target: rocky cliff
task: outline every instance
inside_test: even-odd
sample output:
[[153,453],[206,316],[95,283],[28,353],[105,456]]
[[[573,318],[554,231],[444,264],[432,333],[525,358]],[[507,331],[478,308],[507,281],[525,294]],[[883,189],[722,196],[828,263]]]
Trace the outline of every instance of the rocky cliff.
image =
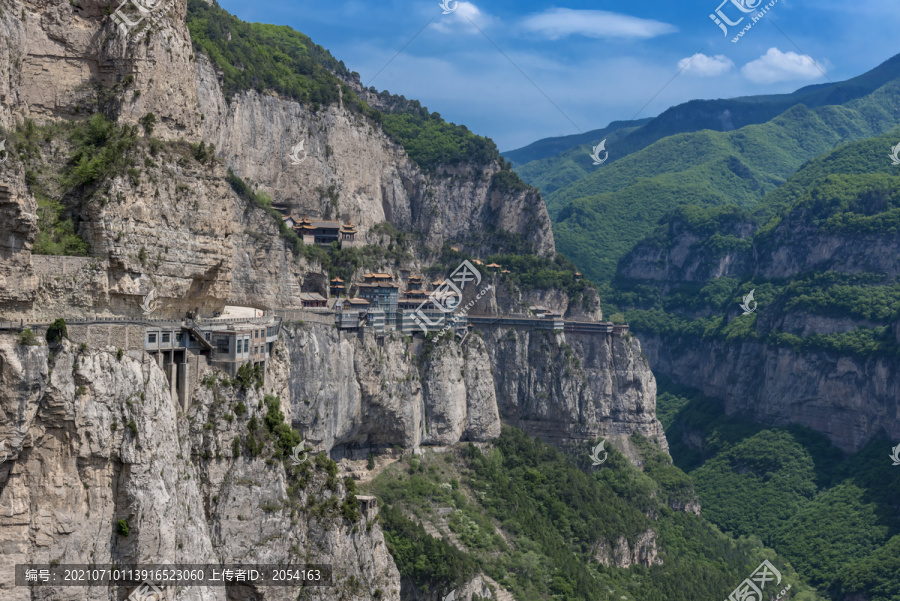
[[[885,188],[883,176],[834,176],[811,186],[811,192],[763,229],[748,216],[729,209],[703,219],[676,216],[665,231],[637,246],[620,264],[618,286],[629,291],[636,308],[629,315],[654,371],[723,401],[726,410],[769,424],[800,423],[827,434],[839,448],[855,452],[876,436],[900,437],[900,415],[898,377],[895,292],[899,266],[900,247],[894,230],[880,225],[891,213],[896,192]],[[752,314],[742,314],[741,301],[753,289]],[[797,177],[801,183],[812,179],[802,172]]]
[[[270,216],[243,203],[224,182],[226,167],[298,216],[350,219],[360,228],[359,244],[380,242],[384,238],[371,229],[383,221],[422,240],[417,253],[426,259],[449,240],[477,252],[496,250],[496,243],[488,233],[499,230],[525,238],[539,255],[554,253],[549,219],[539,194],[530,191],[500,192],[491,185],[499,164],[450,166],[425,174],[377,124],[339,104],[314,110],[304,104],[248,90],[225,102],[219,75],[204,55],[194,53],[184,20],[186,1],[176,0],[155,14],[153,26],[125,37],[96,2],[51,6],[15,1],[0,17],[7,41],[0,55],[0,128],[20,127],[27,119],[39,124],[66,123],[98,110],[136,128],[141,117],[152,113],[156,119],[153,136],[168,143],[162,157],[148,157],[148,147],[134,149],[131,161],[138,175],[112,174],[107,180],[66,190],[47,185],[50,195],[62,199],[94,257],[108,261],[109,289],[102,291],[98,310],[120,315],[134,313],[140,298],[155,287],[165,302],[161,312],[176,316],[194,308],[208,314],[228,301],[268,307],[298,307],[296,294],[312,266],[294,261]],[[29,258],[35,235],[37,204],[32,186],[25,186],[24,173],[35,162],[48,164],[48,179],[58,181],[73,147],[56,134],[43,133],[39,146],[19,147],[2,167],[5,180],[12,185],[10,199],[1,201],[13,235],[4,238],[4,265],[0,277],[21,278],[27,285],[4,301],[11,317],[34,316],[35,286]],[[180,140],[212,144],[223,165],[197,162]],[[305,142],[304,161],[296,166],[287,157],[298,142]]]
[[[107,5],[89,0],[51,6],[30,1],[7,2],[0,13],[0,123],[11,152],[0,173],[11,194],[0,196],[0,320],[141,316],[140,301],[153,289],[161,303],[151,317],[179,318],[193,309],[207,316],[229,303],[275,309],[298,309],[300,290],[323,290],[334,269],[347,269],[355,282],[365,270],[423,273],[451,243],[474,257],[503,252],[553,256],[555,245],[541,195],[525,187],[498,185],[499,162],[420,167],[377,122],[341,103],[315,107],[251,89],[224,98],[221,75],[191,44],[182,0],[163,5],[150,27],[125,37],[109,19]],[[348,486],[336,479],[334,460],[345,458],[496,438],[504,419],[562,445],[604,435],[627,446],[630,433],[639,432],[667,444],[654,412],[655,384],[635,338],[495,329],[471,333],[463,340],[340,332],[329,323],[288,323],[268,365],[267,386],[257,390],[211,372],[204,374],[187,413],[179,412],[156,362],[94,345],[28,346],[8,330],[0,335],[0,436],[12,453],[0,467],[0,546],[15,563],[316,562],[338,566],[335,589],[309,589],[307,599],[398,599],[400,577],[371,516],[347,517]],[[494,288],[472,314],[522,312],[530,304],[544,304],[578,320],[602,317],[595,290],[574,298],[561,290],[503,283],[494,272]],[[335,258],[336,251],[298,246],[280,228],[266,197],[296,215],[351,220],[359,229],[358,247]],[[278,434],[267,423],[270,395],[277,395],[287,419],[322,456],[299,470],[287,466]],[[55,220],[68,220],[87,246],[89,257],[31,255]],[[195,588],[184,598],[225,601],[225,589]],[[273,588],[245,594],[258,601],[287,599],[287,590]],[[0,596],[24,600],[28,594],[0,580]],[[298,165],[287,157],[302,141],[304,158]]]
[[488,441],[499,435],[501,419],[560,445],[603,436],[623,443],[635,431],[655,439],[666,450],[666,440],[655,414],[655,381],[634,337],[526,331],[503,328],[471,332],[461,344],[449,335],[439,341],[415,339],[395,333],[379,339],[371,334],[352,335],[321,324],[288,325],[285,340],[291,363],[290,393],[294,425],[317,447],[337,457],[365,458],[370,451],[384,451],[396,443],[410,449],[425,445],[449,445],[461,441]]
[[[11,334],[0,335],[0,434],[8,443],[9,458],[0,465],[0,544],[6,564],[58,562],[64,564],[161,563],[334,564],[335,587],[306,589],[310,599],[399,599],[399,576],[385,547],[379,526],[363,515],[351,521],[341,515],[340,504],[346,496],[343,484],[329,476],[326,459],[296,470],[270,458],[278,441],[268,441],[264,426],[256,431],[259,440],[251,445],[251,422],[265,422],[264,390],[241,390],[214,376],[197,389],[189,414],[180,414],[170,395],[164,375],[153,360],[118,357],[114,349],[77,348],[67,342],[50,354],[47,347],[19,345]],[[220,587],[192,587],[177,598],[216,601],[235,598]],[[13,601],[31,599],[28,589],[13,586],[11,570],[0,576],[0,596]],[[257,600],[296,598],[294,588],[266,587],[242,592]],[[105,588],[64,589],[92,599],[107,598]],[[279,374],[287,371],[275,361],[269,372],[271,387],[280,388]],[[117,525],[123,519],[127,530]]]

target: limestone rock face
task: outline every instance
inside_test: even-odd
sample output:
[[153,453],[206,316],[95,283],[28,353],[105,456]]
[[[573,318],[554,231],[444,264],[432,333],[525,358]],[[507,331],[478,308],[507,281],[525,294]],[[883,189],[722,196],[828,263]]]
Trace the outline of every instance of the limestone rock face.
[[85,203],[82,209],[82,231],[95,255],[108,257],[110,308],[115,313],[133,314],[139,310],[140,299],[154,288],[162,304],[154,317],[182,317],[185,312],[198,308],[207,314],[224,305],[231,295],[231,281],[234,250],[233,235],[239,231],[235,194],[223,180],[221,168],[204,169],[202,165],[184,163],[176,154],[167,152],[157,157],[158,166],[144,168],[137,183],[126,177],[115,178],[106,197]]
[[425,342],[395,334],[376,339],[370,332],[359,336],[314,323],[289,327],[285,340],[292,367],[290,383],[294,425],[314,444],[333,455],[362,459],[370,451],[398,444],[410,449],[423,445],[449,445],[461,441],[487,441],[499,435],[501,418],[551,442],[565,444],[603,436],[624,439],[636,431],[658,440],[664,451],[668,449],[663,429],[655,417],[655,382],[635,338],[506,330],[483,334],[471,332],[461,346],[453,339]]
[[657,439],[664,450],[668,448],[662,427],[655,416],[656,383],[639,343],[633,336],[601,336],[586,334],[507,330],[498,329],[490,336],[488,347],[494,369],[498,403],[501,414],[508,421],[547,440],[563,443],[600,437],[626,437],[635,432]]
[[649,567],[656,565],[662,565],[663,561],[658,556],[658,551],[656,542],[657,534],[652,530],[647,530],[631,543],[624,537],[620,537],[614,546],[601,542],[595,551],[595,559],[600,563],[608,567],[628,568],[634,565]]
[[21,182],[15,180],[0,180],[0,238],[0,306],[17,307],[27,307],[33,300],[37,284],[31,262],[31,257],[37,222],[36,204],[32,196],[26,192]]
[[690,352],[676,351],[673,341],[642,332],[641,336],[647,356],[655,369],[664,374],[676,374],[676,381],[700,389],[704,395],[722,400],[726,413],[745,415],[764,424],[779,425],[794,423],[804,425],[827,435],[836,446],[848,452],[858,451],[878,432],[900,432],[900,371],[895,361],[877,356],[862,358],[836,356],[833,352],[800,351],[770,346],[757,342],[731,343],[711,340],[695,345]]
[[[360,228],[359,242],[373,242],[372,226],[387,220],[400,230],[419,232],[425,245],[438,250],[445,241],[462,241],[471,238],[470,234],[495,228],[522,235],[542,255],[551,255],[554,249],[550,220],[540,196],[535,193],[502,193],[491,189],[491,176],[499,170],[497,163],[481,169],[472,166],[446,167],[435,174],[423,173],[398,144],[387,137],[381,129],[363,117],[335,105],[315,112],[298,103],[251,91],[238,94],[226,104],[211,65],[202,58],[197,63],[197,88],[204,120],[203,133],[205,141],[214,145],[227,166],[247,181],[253,182],[299,217],[348,219]],[[292,151],[302,142],[304,148],[295,155]],[[301,157],[298,165],[291,156]]]
[[[234,416],[238,392],[230,385],[212,384],[196,388],[193,406],[185,416],[176,409],[163,373],[146,354],[141,361],[96,348],[80,351],[65,341],[48,368],[48,348],[19,346],[9,333],[0,336],[0,439],[9,441],[10,456],[0,467],[0,546],[8,563],[110,564],[115,563],[331,563],[339,568],[334,588],[312,588],[310,599],[333,599],[335,594],[361,601],[370,599],[379,588],[386,599],[399,599],[399,577],[377,524],[368,529],[363,516],[356,528],[325,510],[301,512],[299,519],[293,518],[289,498],[307,508],[312,494],[320,500],[345,494],[340,483],[333,491],[324,486],[325,475],[313,468],[307,484],[293,487],[280,461],[271,466],[244,450],[250,417],[264,423],[260,392],[251,390],[243,398],[248,412]],[[226,601],[226,589],[195,587],[180,592],[178,600]],[[0,575],[0,597],[14,601],[31,599],[28,589],[13,586],[12,573]],[[290,588],[266,587],[255,590],[255,599],[286,601],[297,596]],[[116,532],[116,522],[126,520],[130,530],[126,537]],[[106,599],[106,590],[94,589],[86,599]]]
[[[0,20],[10,42],[0,52],[0,123],[5,127],[27,118],[39,121],[81,118],[84,108],[100,105],[118,112],[125,123],[136,123],[141,116],[151,112],[158,118],[156,136],[166,139],[198,135],[201,118],[197,108],[197,96],[192,67],[193,51],[185,22],[186,0],[164,0],[152,14],[152,28],[148,19],[126,36],[117,27],[104,2],[89,0],[74,5],[70,3],[47,3],[28,0],[12,2]],[[123,88],[120,96],[112,96],[99,91],[104,88],[110,89],[117,84]]]
[[[753,317],[742,316],[736,303],[726,316],[728,323],[736,319],[754,319],[753,328],[762,340],[663,336],[649,332],[638,332],[653,369],[678,383],[700,389],[705,395],[721,400],[726,411],[770,425],[802,424],[827,435],[836,446],[850,453],[858,450],[874,437],[884,433],[891,437],[900,436],[900,389],[897,384],[900,365],[891,355],[867,354],[810,349],[799,350],[765,342],[768,331],[803,337],[853,332],[857,328],[888,328],[900,341],[900,327],[895,319],[865,319],[856,314],[823,314],[798,308],[786,308],[782,302],[773,307],[761,307]],[[900,243],[893,233],[872,234],[822,228],[802,205],[786,213],[762,243],[751,237],[756,226],[736,221],[726,232],[744,242],[713,257],[697,234],[680,222],[672,223],[665,245],[649,240],[642,243],[620,264],[619,276],[641,285],[658,287],[663,294],[686,283],[700,287],[714,278],[731,277],[735,280],[797,280],[817,272],[859,276],[877,274],[890,283],[900,276]],[[694,311],[685,308],[678,311],[702,317],[722,313],[721,308],[704,308]]]
[[414,341],[395,333],[378,339],[369,331],[358,336],[340,333],[332,327],[316,324],[288,325],[285,341],[291,362],[291,394],[294,424],[315,447],[330,452],[333,457],[365,458],[370,449],[384,449],[398,444],[409,449],[425,444],[452,444],[462,440],[486,441],[500,434],[500,422],[490,374],[489,359],[481,342],[460,349],[454,342],[439,343],[425,358],[421,341]]

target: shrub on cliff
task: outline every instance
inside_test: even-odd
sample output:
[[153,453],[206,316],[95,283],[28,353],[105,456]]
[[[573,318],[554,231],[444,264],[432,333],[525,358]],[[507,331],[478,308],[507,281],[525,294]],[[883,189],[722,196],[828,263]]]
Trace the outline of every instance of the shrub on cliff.
[[67,337],[67,329],[65,321],[63,318],[58,318],[49,326],[46,335],[46,339],[48,343],[53,344],[59,343],[62,339]]
[[130,532],[130,527],[128,521],[125,519],[118,519],[116,525],[116,530],[117,534],[127,537]]
[[40,342],[38,338],[31,329],[26,328],[18,335],[17,341],[19,345],[30,346],[39,346]]

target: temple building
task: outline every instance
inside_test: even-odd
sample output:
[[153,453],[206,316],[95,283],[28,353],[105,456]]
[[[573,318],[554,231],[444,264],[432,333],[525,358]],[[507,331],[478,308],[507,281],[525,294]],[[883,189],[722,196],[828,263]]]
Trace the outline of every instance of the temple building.
[[327,299],[319,293],[313,293],[303,292],[298,295],[304,308],[324,308],[327,304]]
[[393,276],[385,273],[370,273],[363,276],[365,281],[357,285],[359,297],[368,301],[374,307],[384,312],[384,322],[387,327],[391,328],[396,325],[396,319],[399,296],[399,285],[393,281]]
[[342,223],[338,220],[311,220],[306,215],[300,220],[292,227],[305,244],[315,244],[323,246],[327,246],[334,242],[338,242],[342,246],[346,244],[351,247],[355,242],[356,228],[351,222]]
[[337,277],[330,280],[330,295],[337,297],[344,296],[346,293],[346,288],[344,284],[344,280]]

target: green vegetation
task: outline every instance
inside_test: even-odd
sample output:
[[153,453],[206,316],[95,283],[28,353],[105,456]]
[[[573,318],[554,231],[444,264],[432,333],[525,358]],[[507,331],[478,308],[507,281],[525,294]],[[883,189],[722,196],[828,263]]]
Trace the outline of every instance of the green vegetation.
[[[189,0],[187,21],[195,51],[202,51],[223,74],[223,90],[227,99],[244,90],[275,91],[284,96],[315,105],[337,104],[339,98],[338,87],[340,81],[333,73],[346,77],[351,75],[342,62],[333,58],[329,52],[301,33],[293,30],[289,27],[243,22],[218,6],[198,0]],[[342,83],[346,103],[350,103],[352,92]]]
[[92,185],[135,166],[132,152],[137,141],[136,127],[128,126],[120,127],[98,112],[88,120],[74,128],[70,136],[74,149],[70,159],[71,167],[63,183],[63,187],[68,188]]
[[40,346],[40,340],[34,333],[30,328],[24,328],[17,338],[17,344],[24,346]]
[[[455,457],[428,454],[388,468],[373,484],[381,502],[386,538],[403,576],[411,579],[422,592],[447,591],[475,570],[485,572],[523,601],[619,598],[663,601],[724,598],[758,564],[764,551],[757,541],[741,540],[736,545],[700,518],[671,507],[682,507],[694,498],[691,482],[652,442],[638,436],[632,439],[644,458],[644,473],[633,467],[625,457],[613,449],[602,468],[579,467],[568,456],[508,426],[485,456],[472,445]],[[649,531],[655,532],[662,565],[638,566],[626,570],[602,565],[595,559],[623,540],[634,546]],[[416,521],[429,521],[439,530],[452,533],[463,546],[463,553],[455,554],[451,546],[428,535]],[[798,589],[799,599],[815,599],[787,566],[781,567],[786,579]],[[587,457],[588,444],[576,456]]]
[[898,589],[896,574],[897,558],[884,551],[900,544],[900,518],[894,509],[900,489],[900,474],[893,471],[885,456],[890,446],[886,441],[873,440],[865,449],[847,457],[821,434],[799,426],[780,428],[755,424],[742,417],[724,415],[719,404],[690,389],[675,386],[661,378],[658,403],[664,412],[675,414],[666,431],[676,463],[690,474],[703,507],[704,515],[723,530],[737,536],[757,537],[783,555],[810,582],[837,600],[861,592],[873,601],[895,600]]
[[[705,130],[665,137],[631,154],[623,155],[621,148],[616,161],[586,171],[586,175],[546,195],[546,201],[554,222],[554,231],[558,250],[573,260],[588,277],[599,282],[612,278],[618,262],[672,210],[683,205],[709,207],[732,204],[749,210],[760,204],[765,195],[773,192],[807,162],[841,144],[880,135],[897,126],[900,120],[884,110],[900,100],[900,82],[891,82],[868,95],[838,107],[825,106],[811,110],[801,105],[795,106],[767,122],[748,126],[729,132]],[[732,238],[709,240],[714,250],[720,252],[735,244],[746,244]],[[861,224],[857,227],[893,228],[891,223]],[[770,214],[774,205],[783,206],[783,200],[768,202]],[[536,175],[529,183],[540,185],[541,177]],[[891,165],[887,162],[880,169],[887,172]]]
[[565,291],[571,299],[578,298],[584,295],[592,286],[590,282],[576,276],[577,269],[574,264],[559,253],[552,259],[541,257],[531,254],[500,254],[489,256],[485,263],[497,263],[512,273],[503,276],[526,291],[536,289]]
[[[455,165],[466,163],[481,165],[500,160],[499,153],[495,145],[490,139],[473,134],[463,125],[457,125],[443,121],[438,113],[428,114],[428,110],[421,106],[415,100],[411,104],[415,113],[384,114],[382,118],[382,127],[386,133],[402,144],[409,156],[424,170],[433,170],[440,165]],[[506,171],[511,179],[524,186],[514,172]]]
[[791,94],[768,95],[709,100],[695,100],[670,108],[656,118],[612,123],[605,128],[580,134],[540,140],[520,149],[503,153],[505,157],[520,165],[517,169],[529,183],[534,177],[560,172],[573,153],[580,155],[588,147],[606,138],[614,151],[609,158],[611,162],[640,150],[665,137],[681,133],[705,130],[726,131],[771,120],[792,107],[802,105],[808,108],[814,108],[846,103],[872,93],[900,76],[900,60],[895,56],[865,74],[834,85],[807,86]]
[[53,344],[57,344],[67,337],[67,329],[65,320],[62,318],[58,318],[49,326],[45,337],[48,343]]
[[[859,173],[860,165],[871,164],[891,139],[884,136],[847,146],[807,165],[780,190],[764,201],[754,216],[736,207],[701,208],[689,205],[669,214],[670,223],[660,227],[634,250],[643,257],[659,254],[661,265],[669,262],[668,252],[690,235],[696,238],[685,265],[699,265],[698,273],[714,273],[721,254],[728,252],[732,275],[701,281],[694,275],[680,274],[677,267],[667,265],[667,280],[636,280],[621,275],[600,289],[606,311],[622,308],[634,332],[662,335],[669,346],[693,344],[698,338],[731,341],[757,341],[802,352],[824,352],[861,357],[900,356],[900,347],[892,326],[900,317],[900,282],[873,263],[845,261],[848,251],[853,244],[890,244],[900,231],[900,183],[897,177],[883,173]],[[805,254],[810,234],[840,241],[848,250],[837,249],[837,265],[825,264],[802,267],[788,278],[767,280],[757,276],[779,253]],[[831,333],[805,333],[794,324],[807,315],[834,319],[838,328]],[[759,308],[754,315],[741,315],[737,305],[753,289]],[[824,173],[823,164],[853,166],[854,173]],[[798,227],[808,232],[795,242]],[[756,225],[759,218],[769,219],[761,228]],[[888,170],[890,162],[877,168]]]
[[118,519],[116,523],[116,532],[120,535],[126,537],[130,534],[130,527],[128,521],[125,519]]
[[280,397],[271,395],[265,395],[264,400],[266,405],[267,411],[265,418],[265,423],[267,428],[275,437],[275,450],[272,456],[277,459],[290,454],[293,448],[301,443],[301,437],[297,431],[292,429],[285,421],[285,417],[280,408],[281,402]]
[[35,196],[37,201],[38,227],[32,253],[40,255],[55,255],[88,256],[89,248],[86,242],[77,234],[72,220],[65,217],[65,208],[63,204],[38,192]]
[[258,363],[251,364],[246,362],[238,368],[234,381],[238,386],[241,391],[245,392],[252,387],[258,390],[264,385],[264,376],[261,365]]
[[437,539],[427,534],[423,527],[407,518],[401,510],[387,506],[380,509],[380,516],[387,546],[401,574],[411,579],[419,590],[426,594],[433,590],[447,591],[463,583],[474,574],[476,567],[475,560],[469,555],[458,550],[444,539]]
[[[338,103],[342,96],[344,107],[380,124],[385,132],[403,146],[410,158],[424,170],[433,171],[441,165],[457,165],[463,163],[483,165],[500,160],[499,152],[492,140],[473,134],[464,126],[445,122],[438,113],[431,113],[417,101],[370,89],[388,109],[384,114],[368,106],[343,80],[358,79],[358,74],[349,71],[344,64],[303,34],[288,27],[243,22],[219,7],[200,0],[189,0],[187,22],[195,51],[204,53],[223,74],[223,88],[227,99],[244,90],[273,91],[282,96],[312,105],[313,109]],[[505,184],[516,186],[523,185],[516,175],[510,171]]]
[[156,115],[152,113],[148,113],[139,119],[139,123],[144,131],[146,137],[151,137],[156,124]]
[[[524,291],[539,290],[560,290],[566,292],[572,302],[588,304],[593,297],[588,290],[594,288],[591,282],[576,275],[577,270],[574,264],[559,253],[552,258],[540,257],[532,253],[530,245],[509,234],[509,239],[504,239],[500,235],[497,246],[511,248],[511,252],[490,255],[482,261],[487,264],[496,263],[512,273],[499,275],[502,280],[514,284]],[[476,258],[466,252],[453,250],[449,243],[445,243],[439,256],[425,272],[428,277],[446,277],[464,260],[474,261]],[[484,277],[491,272],[485,268],[480,268],[481,273]]]

